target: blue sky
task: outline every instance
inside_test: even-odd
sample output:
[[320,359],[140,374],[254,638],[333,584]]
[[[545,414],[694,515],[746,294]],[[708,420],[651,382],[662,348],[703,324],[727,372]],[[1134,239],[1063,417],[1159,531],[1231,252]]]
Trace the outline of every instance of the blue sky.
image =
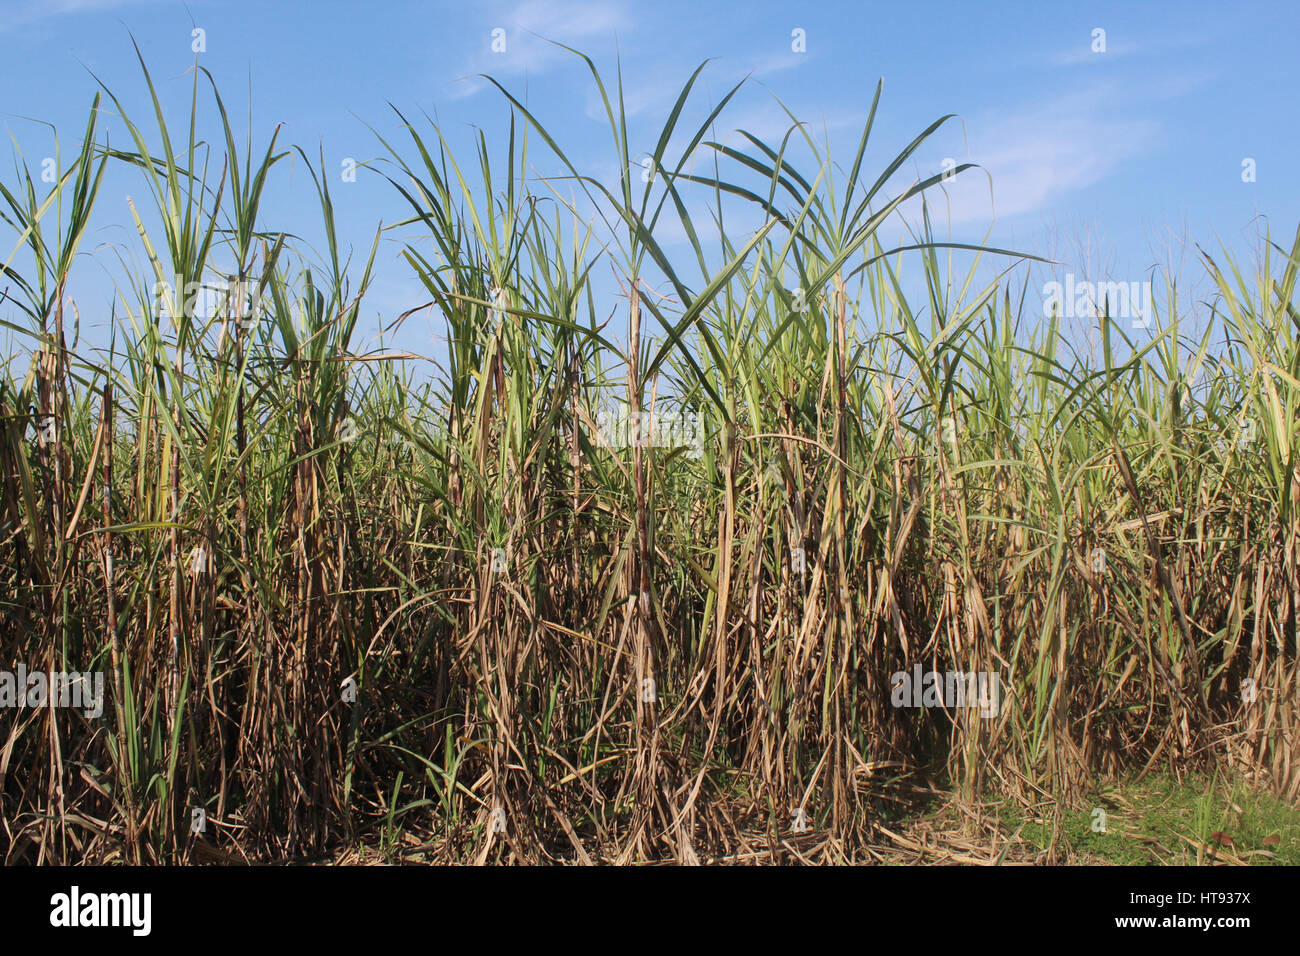
[[[589,52],[610,76],[620,57],[634,129],[649,145],[681,84],[700,61],[713,57],[701,83],[701,104],[714,100],[747,74],[750,79],[725,116],[724,126],[778,139],[788,124],[773,95],[830,140],[837,158],[852,157],[878,77],[886,84],[868,161],[886,162],[921,129],[944,112],[961,115],[920,152],[903,179],[936,173],[946,159],[982,164],[949,185],[949,206],[934,210],[956,238],[989,243],[1066,260],[1091,277],[1143,278],[1162,256],[1177,258],[1185,240],[1248,251],[1264,222],[1288,244],[1300,216],[1294,169],[1300,150],[1290,99],[1300,86],[1300,61],[1294,53],[1300,7],[1293,3],[824,3],[533,0],[476,3],[196,0],[3,0],[0,4],[0,119],[31,164],[53,151],[51,133],[25,116],[53,122],[70,148],[82,130],[97,76],[117,92],[139,123],[148,119],[147,101],[129,35],[138,41],[175,124],[187,115],[194,26],[206,31],[201,63],[214,73],[239,130],[243,130],[251,84],[254,142],[262,145],[276,123],[285,122],[284,141],[325,153],[343,238],[364,254],[380,220],[390,224],[405,215],[399,197],[378,176],[362,174],[354,184],[337,181],[342,159],[370,160],[383,152],[366,123],[391,136],[399,126],[388,102],[411,115],[432,114],[466,160],[474,127],[499,138],[509,120],[504,98],[476,75],[489,72],[536,109],[579,164],[599,176],[613,174],[609,133],[582,63],[538,37],[537,33]],[[105,183],[87,252],[108,271],[114,266],[110,246],[135,246],[124,196],[144,187],[125,169]],[[267,223],[312,235],[315,210],[310,179],[285,165],[267,209]],[[370,306],[388,318],[422,300],[392,241],[384,244]],[[102,327],[104,310],[81,304],[87,327]],[[806,51],[792,51],[793,30],[805,31]],[[1254,160],[1255,182],[1242,182],[1242,163]],[[504,30],[505,52],[491,50],[496,29]],[[1105,52],[1093,52],[1096,29],[1105,30]],[[126,134],[109,118],[109,134],[124,143]],[[538,167],[547,166],[540,143],[534,144]]]

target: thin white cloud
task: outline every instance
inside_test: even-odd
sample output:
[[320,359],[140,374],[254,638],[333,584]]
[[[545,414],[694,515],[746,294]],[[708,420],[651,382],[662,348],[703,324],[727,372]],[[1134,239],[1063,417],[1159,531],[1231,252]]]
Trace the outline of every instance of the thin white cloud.
[[[934,158],[933,169],[920,170],[924,176],[940,171],[946,159],[979,164],[988,175],[970,169],[943,186],[953,224],[988,222],[995,215],[1001,220],[1048,211],[1066,196],[1094,185],[1119,170],[1126,162],[1149,151],[1158,143],[1161,124],[1121,108],[1110,87],[1099,87],[1085,93],[1062,97],[1036,107],[968,122],[969,154]],[[943,194],[936,191],[931,198],[936,203]],[[990,198],[989,177],[993,180]]]
[[757,58],[751,63],[742,63],[743,71],[755,78],[798,67],[809,61],[809,54],[788,51],[767,54]]
[[[499,76],[535,75],[574,56],[555,44],[571,46],[595,39],[613,42],[619,33],[628,29],[633,23],[626,4],[617,0],[525,0],[504,13],[484,32],[480,49],[472,52],[461,74],[448,88],[448,95],[454,99],[472,96],[487,86],[479,74]],[[504,50],[493,49],[494,39],[504,40]],[[504,31],[504,35],[494,34],[496,30]]]
[[64,15],[81,15],[105,12],[154,0],[16,0],[7,4],[3,18],[0,22],[0,31],[7,30]]
[[1050,60],[1056,65],[1077,65],[1090,64],[1100,66],[1111,60],[1132,55],[1141,49],[1135,42],[1112,43],[1108,42],[1104,51],[1094,51],[1088,41],[1071,49],[1055,54]]
[[[1182,30],[1163,31],[1158,34],[1144,33],[1140,44],[1122,29],[1107,29],[1105,51],[1097,52],[1092,49],[1095,44],[1091,30],[1078,36],[1068,49],[1061,49],[1036,58],[1040,62],[1058,66],[1087,65],[1103,66],[1116,59],[1126,58],[1138,53],[1149,59],[1213,44],[1222,37],[1225,21],[1208,28],[1204,23]],[[1230,19],[1225,25],[1230,29],[1235,25]]]
[[627,27],[630,22],[621,4],[605,2],[582,2],[578,0],[525,0],[508,14],[508,25],[517,31],[571,38],[607,34]]

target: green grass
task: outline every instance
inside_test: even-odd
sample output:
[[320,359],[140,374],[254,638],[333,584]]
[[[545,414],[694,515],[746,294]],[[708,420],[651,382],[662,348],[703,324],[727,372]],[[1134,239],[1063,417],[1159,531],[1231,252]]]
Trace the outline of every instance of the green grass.
[[[997,815],[1005,833],[1017,833],[1034,848],[1045,850],[1055,844],[1072,862],[1123,865],[1198,865],[1225,862],[1223,851],[1252,865],[1300,865],[1300,810],[1267,792],[1251,790],[1241,784],[1195,776],[1179,778],[1167,773],[1136,781],[1123,781],[1084,798],[1087,809],[1061,811],[1059,820],[1033,815],[1020,806],[1007,806]],[[1098,807],[1106,812],[1104,832],[1096,828]],[[1230,836],[1233,845],[1224,848],[1215,834]]]

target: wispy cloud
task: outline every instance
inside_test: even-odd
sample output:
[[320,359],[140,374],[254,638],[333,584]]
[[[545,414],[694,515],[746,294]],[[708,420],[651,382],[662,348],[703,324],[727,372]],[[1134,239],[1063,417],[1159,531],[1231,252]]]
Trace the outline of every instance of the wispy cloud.
[[627,5],[619,0],[526,0],[501,13],[498,20],[483,37],[481,47],[470,55],[459,77],[448,87],[448,95],[455,99],[474,95],[486,86],[479,74],[506,75],[537,74],[572,56],[555,44],[575,45],[594,40],[611,41],[633,24]]
[[809,61],[809,54],[789,51],[766,54],[753,58],[752,62],[739,64],[744,72],[756,78],[791,69],[798,67]]
[[[1159,141],[1161,124],[1125,108],[1112,86],[1106,85],[1034,106],[970,121],[967,125],[970,141],[969,154],[952,157],[957,163],[974,162],[985,169],[987,177],[972,169],[944,186],[953,224],[1005,219],[1047,211],[1066,196],[1095,185],[1120,169],[1124,163],[1151,150]],[[933,169],[921,171],[928,176],[940,170],[946,157],[936,158]]]
[[1191,49],[1211,45],[1222,36],[1222,24],[1216,24],[1212,30],[1201,24],[1194,28],[1162,32],[1158,35],[1144,34],[1140,43],[1129,33],[1116,29],[1108,30],[1105,37],[1104,50],[1095,50],[1099,40],[1090,32],[1080,36],[1070,48],[1047,53],[1045,59],[1048,64],[1054,66],[1092,65],[1102,66],[1116,59],[1127,58],[1140,52],[1144,58],[1153,58],[1176,53],[1184,53]]
[[15,0],[5,5],[4,16],[0,23],[0,31],[2,31],[69,14],[89,14],[114,10],[144,3],[154,2],[154,0]]
[[1108,41],[1103,51],[1095,51],[1087,41],[1073,48],[1051,55],[1050,63],[1061,66],[1090,64],[1099,66],[1113,59],[1129,56],[1140,51],[1140,47],[1136,42],[1128,41],[1112,43]]

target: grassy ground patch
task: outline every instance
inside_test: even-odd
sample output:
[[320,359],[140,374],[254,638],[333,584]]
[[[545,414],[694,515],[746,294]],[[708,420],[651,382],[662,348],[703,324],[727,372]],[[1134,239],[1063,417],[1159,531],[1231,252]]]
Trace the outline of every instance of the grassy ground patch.
[[1055,845],[1062,858],[1071,862],[1125,865],[1202,865],[1207,864],[1300,865],[1300,810],[1270,794],[1227,781],[1187,776],[1179,778],[1167,774],[1111,786],[1092,794],[1090,808],[1043,815],[1008,805],[998,814],[1001,828],[1009,834],[1019,834],[1027,844],[1043,852]]

